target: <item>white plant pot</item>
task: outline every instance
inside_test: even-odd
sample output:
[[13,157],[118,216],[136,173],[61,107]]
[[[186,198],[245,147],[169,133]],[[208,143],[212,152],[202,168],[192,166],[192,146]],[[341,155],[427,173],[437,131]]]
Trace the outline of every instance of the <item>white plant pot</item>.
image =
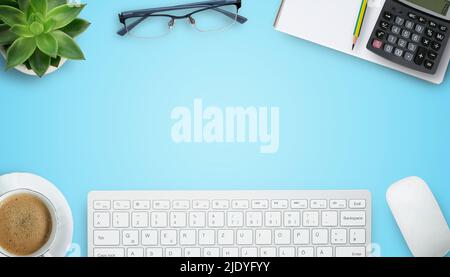
[[[37,76],[37,75],[33,70],[29,70],[25,65],[20,65],[15,67],[16,70],[25,74],[33,76]],[[49,74],[59,69],[67,60],[68,59],[63,58],[62,57],[58,67],[50,66],[46,73],[45,72],[44,76]],[[0,53],[6,61],[6,52],[4,48],[0,46]]]

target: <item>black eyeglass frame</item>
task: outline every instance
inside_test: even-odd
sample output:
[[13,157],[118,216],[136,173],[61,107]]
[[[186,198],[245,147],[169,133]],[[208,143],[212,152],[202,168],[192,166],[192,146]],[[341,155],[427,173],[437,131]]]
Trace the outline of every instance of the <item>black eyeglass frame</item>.
[[[171,22],[180,19],[188,18],[192,24],[194,22],[192,16],[197,13],[207,10],[213,9],[225,15],[226,16],[236,20],[239,24],[244,24],[248,19],[238,14],[236,14],[219,8],[232,5],[237,7],[238,12],[242,5],[242,0],[216,0],[214,1],[208,1],[186,4],[167,7],[156,8],[126,11],[119,14],[119,21],[125,26],[116,33],[119,35],[123,36],[125,35],[139,24],[149,17],[168,17],[172,19]],[[168,14],[159,14],[162,12],[167,12],[188,9],[194,9],[199,7],[199,9],[181,16],[179,16]],[[126,20],[132,18],[141,18],[127,26]]]

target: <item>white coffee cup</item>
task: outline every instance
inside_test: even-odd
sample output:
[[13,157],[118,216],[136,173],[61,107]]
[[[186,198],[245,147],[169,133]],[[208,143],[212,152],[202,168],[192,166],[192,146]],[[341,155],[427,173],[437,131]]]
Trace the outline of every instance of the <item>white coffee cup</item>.
[[18,194],[26,194],[31,195],[37,198],[44,203],[50,214],[52,223],[52,227],[51,232],[47,241],[40,249],[29,255],[21,256],[22,255],[17,255],[10,253],[4,249],[0,245],[0,254],[9,257],[51,257],[49,252],[55,240],[56,234],[58,228],[59,222],[55,207],[47,197],[40,193],[33,190],[27,189],[18,189],[9,191],[0,196],[0,203],[8,198]]

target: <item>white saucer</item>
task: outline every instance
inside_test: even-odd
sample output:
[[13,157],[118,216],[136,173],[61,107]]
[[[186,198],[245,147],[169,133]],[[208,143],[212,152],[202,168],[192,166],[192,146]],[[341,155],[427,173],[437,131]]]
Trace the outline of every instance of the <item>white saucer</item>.
[[40,193],[46,196],[55,207],[58,219],[58,227],[55,235],[55,239],[51,247],[48,252],[53,257],[64,257],[71,244],[73,232],[73,220],[71,210],[63,194],[50,182],[36,175],[28,173],[13,173],[0,176],[0,196],[10,191],[20,189],[29,189]]

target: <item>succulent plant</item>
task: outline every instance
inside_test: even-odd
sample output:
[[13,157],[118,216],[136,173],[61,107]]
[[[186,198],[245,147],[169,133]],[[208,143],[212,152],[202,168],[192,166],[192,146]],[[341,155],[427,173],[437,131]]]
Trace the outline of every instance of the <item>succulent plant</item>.
[[51,65],[57,67],[61,58],[76,60],[81,60],[85,59],[84,55],[80,48],[74,40],[75,37],[82,33],[89,27],[90,23],[83,19],[77,18],[85,5],[73,6],[67,4],[65,0],[0,0],[0,46],[6,50],[6,70],[23,64],[34,71],[39,77],[43,76]]

